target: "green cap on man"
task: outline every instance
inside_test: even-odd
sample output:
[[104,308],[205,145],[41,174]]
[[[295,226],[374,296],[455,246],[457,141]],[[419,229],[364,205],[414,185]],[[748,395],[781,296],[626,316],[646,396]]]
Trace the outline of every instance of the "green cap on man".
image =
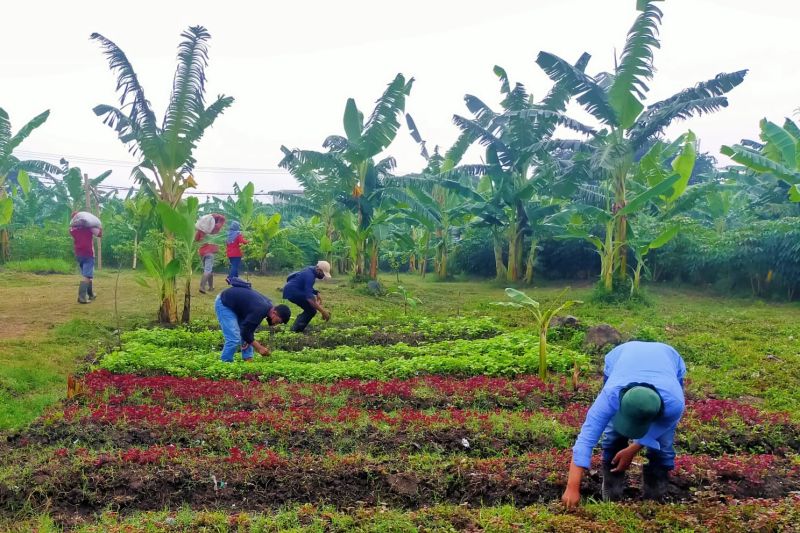
[[662,407],[662,400],[658,393],[651,387],[636,385],[624,392],[620,401],[620,407],[612,422],[615,430],[619,433],[631,439],[639,439],[648,433],[651,424],[660,414]]

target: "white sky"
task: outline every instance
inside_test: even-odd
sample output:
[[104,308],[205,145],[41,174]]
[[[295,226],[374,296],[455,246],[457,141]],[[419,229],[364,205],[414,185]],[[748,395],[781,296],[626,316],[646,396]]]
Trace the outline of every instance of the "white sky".
[[[417,78],[406,106],[430,145],[448,147],[459,134],[451,115],[468,113],[463,103],[464,94],[474,94],[494,106],[499,102],[499,85],[491,67],[503,65],[513,82],[520,81],[540,99],[551,85],[534,61],[539,50],[551,51],[573,62],[583,50],[592,54],[589,73],[612,69],[614,47],[620,50],[635,15],[635,0],[491,0],[406,0],[399,2],[360,0],[279,2],[140,0],[134,2],[30,0],[5,4],[0,42],[0,104],[11,116],[13,131],[42,110],[51,109],[51,118],[22,145],[22,155],[59,154],[45,159],[57,160],[61,154],[93,175],[112,167],[111,185],[130,185],[129,170],[133,160],[111,130],[90,109],[100,103],[116,104],[115,79],[91,33],[98,32],[115,42],[128,54],[160,121],[171,87],[180,32],[190,25],[203,24],[211,32],[208,99],[224,92],[237,100],[207,133],[197,150],[199,191],[230,191],[234,182],[254,181],[259,192],[295,186],[293,180],[277,168],[281,145],[318,150],[327,134],[342,134],[341,120],[346,99],[352,95],[365,115],[396,72]],[[746,81],[731,93],[729,109],[679,125],[668,132],[675,136],[690,126],[701,137],[701,148],[717,155],[720,145],[756,137],[760,117],[779,121],[800,106],[800,71],[798,67],[800,2],[789,0],[669,0],[663,3],[662,49],[656,52],[656,74],[648,101],[658,100],[721,72],[750,68]],[[418,171],[425,164],[404,126],[387,154],[397,157],[400,172]],[[263,169],[256,172],[214,172],[213,167]],[[77,157],[110,160],[113,164],[97,164]],[[469,157],[476,161],[480,154],[476,149]]]

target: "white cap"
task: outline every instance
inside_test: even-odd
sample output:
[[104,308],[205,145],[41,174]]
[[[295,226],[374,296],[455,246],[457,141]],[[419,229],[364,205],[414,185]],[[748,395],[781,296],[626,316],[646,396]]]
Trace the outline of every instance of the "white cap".
[[331,279],[332,277],[330,271],[331,273],[331,266],[329,262],[325,261],[318,261],[317,265],[316,266],[322,271],[324,275],[324,279]]

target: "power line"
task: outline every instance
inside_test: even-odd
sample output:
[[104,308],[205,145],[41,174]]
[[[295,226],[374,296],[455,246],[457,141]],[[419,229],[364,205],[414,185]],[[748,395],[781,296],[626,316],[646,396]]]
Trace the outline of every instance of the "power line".
[[[126,168],[136,166],[138,163],[127,161],[75,155],[58,154],[43,152],[21,150],[15,153],[29,157],[55,159],[59,160],[63,158],[69,161],[73,161],[103,165],[126,167]],[[205,166],[203,167],[195,167],[194,171],[217,173],[236,173],[290,175],[288,171],[282,169],[276,168],[240,167],[212,166]]]
[[[140,187],[130,186],[130,187],[98,184],[93,188],[109,191],[119,192],[122,191],[131,191],[138,192],[142,189]],[[235,196],[238,194],[234,191],[232,192],[219,192],[193,191],[189,189],[187,193],[191,195],[202,196],[202,195],[211,196]],[[50,176],[38,176],[37,179],[43,179],[52,181],[54,184],[59,183],[63,183],[63,180]],[[283,192],[281,191],[262,192],[255,192],[253,196],[273,196],[278,192]]]

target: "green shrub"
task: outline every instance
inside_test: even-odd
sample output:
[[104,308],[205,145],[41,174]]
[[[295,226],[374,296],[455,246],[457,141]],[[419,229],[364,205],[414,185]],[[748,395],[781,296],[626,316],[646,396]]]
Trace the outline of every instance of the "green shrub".
[[66,261],[63,259],[37,258],[39,259],[30,259],[19,261],[14,261],[4,264],[3,269],[13,272],[23,272],[41,274],[68,274],[77,273],[77,268],[75,263]]
[[49,222],[41,226],[30,226],[15,230],[11,235],[11,241],[10,245],[13,261],[22,261],[42,258],[70,261],[74,258],[72,241],[67,224]]

